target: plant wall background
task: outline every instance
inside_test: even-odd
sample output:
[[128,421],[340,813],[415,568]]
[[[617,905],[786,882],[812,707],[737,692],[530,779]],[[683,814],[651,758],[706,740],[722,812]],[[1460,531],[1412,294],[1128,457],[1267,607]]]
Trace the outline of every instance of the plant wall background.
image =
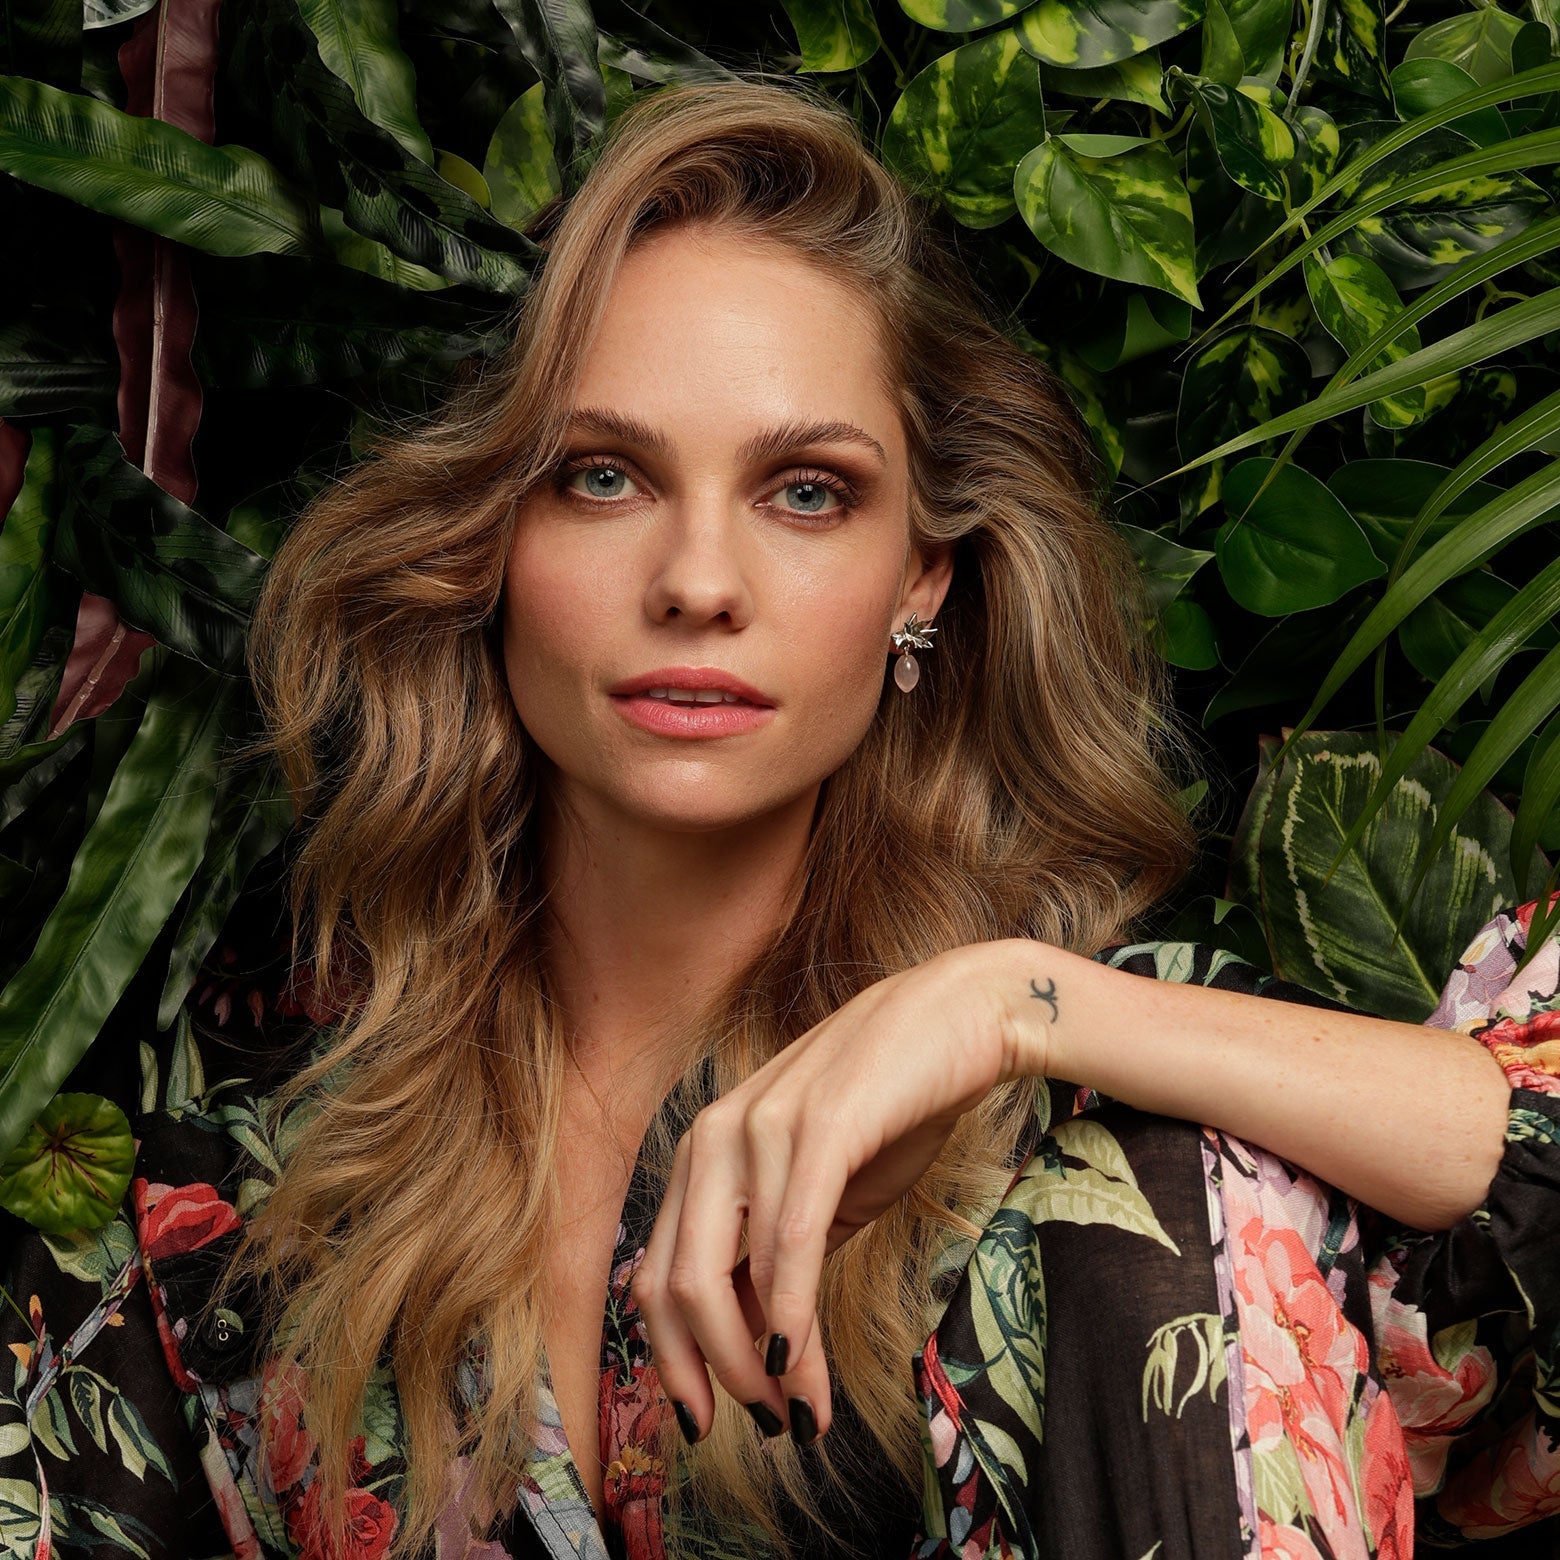
[[604,128],[638,92],[739,69],[815,75],[854,112],[887,163],[941,204],[1012,337],[1059,373],[1087,415],[1114,475],[1116,516],[1142,563],[1187,720],[1203,734],[1207,780],[1189,792],[1208,846],[1155,931],[1215,942],[1316,989],[1391,1016],[1422,1019],[1467,938],[1497,906],[1553,892],[1560,835],[1560,373],[1560,212],[1560,0],[1503,5],[1438,0],[825,0],[448,0],[253,0],[13,0],[0,31],[0,1148],[0,1205],[60,1231],[89,1228],[120,1200],[131,1162],[126,1110],[163,1080],[200,1094],[185,1000],[201,990],[237,1036],[307,1009],[308,993],[279,982],[287,941],[281,886],[292,819],[272,767],[233,758],[257,726],[241,663],[247,611],[287,522],[383,418],[416,416],[496,348],[536,261],[527,218],[582,177]]

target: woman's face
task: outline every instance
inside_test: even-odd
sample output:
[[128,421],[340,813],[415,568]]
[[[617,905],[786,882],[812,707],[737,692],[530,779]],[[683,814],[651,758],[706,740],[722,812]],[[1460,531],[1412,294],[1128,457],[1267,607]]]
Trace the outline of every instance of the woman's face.
[[592,815],[603,810],[683,832],[738,824],[806,798],[861,742],[883,696],[894,631],[913,609],[929,620],[940,606],[952,564],[945,548],[929,569],[909,548],[907,452],[897,410],[880,380],[881,351],[872,313],[860,297],[808,260],[779,246],[712,226],[655,230],[625,258],[584,365],[562,466],[521,505],[505,578],[503,630],[507,679],[522,723],[553,764],[562,799]]

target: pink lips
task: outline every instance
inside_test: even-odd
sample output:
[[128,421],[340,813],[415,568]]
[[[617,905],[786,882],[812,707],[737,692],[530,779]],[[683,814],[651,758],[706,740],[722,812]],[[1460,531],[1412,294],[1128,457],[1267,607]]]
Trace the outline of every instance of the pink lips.
[[[659,736],[699,739],[733,735],[757,729],[775,716],[774,704],[757,689],[721,669],[706,667],[666,667],[623,680],[608,690],[615,708],[632,724]],[[651,689],[718,691],[742,702],[678,703],[648,696]]]

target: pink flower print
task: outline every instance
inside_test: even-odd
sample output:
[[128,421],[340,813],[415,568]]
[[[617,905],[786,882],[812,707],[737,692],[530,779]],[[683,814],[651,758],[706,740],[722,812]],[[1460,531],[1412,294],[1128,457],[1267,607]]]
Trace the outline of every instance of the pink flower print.
[[1365,1519],[1375,1543],[1377,1560],[1412,1560],[1414,1549],[1414,1489],[1403,1435],[1390,1394],[1377,1389],[1366,1419],[1360,1478],[1364,1493]]

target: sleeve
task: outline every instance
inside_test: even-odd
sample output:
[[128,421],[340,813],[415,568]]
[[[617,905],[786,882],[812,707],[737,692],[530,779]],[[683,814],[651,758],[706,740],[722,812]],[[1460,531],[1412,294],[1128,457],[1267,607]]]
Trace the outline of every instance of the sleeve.
[[1560,938],[1552,935],[1518,974],[1535,905],[1529,904],[1497,914],[1476,936],[1451,974],[1429,1023],[1468,1034],[1483,1043],[1505,1070],[1511,1089],[1502,1158],[1482,1204],[1449,1229],[1426,1233],[1391,1224],[1372,1210],[1362,1210],[1378,1363],[1405,1435],[1417,1503],[1416,1526],[1422,1543],[1451,1548],[1501,1535],[1560,1513]]
[[4,1214],[3,1338],[11,1361],[0,1386],[0,1549],[16,1556],[138,1556],[145,1560],[187,1560],[231,1554],[175,1383],[169,1377],[131,1216],[125,1210],[105,1228],[64,1237],[44,1234]]

